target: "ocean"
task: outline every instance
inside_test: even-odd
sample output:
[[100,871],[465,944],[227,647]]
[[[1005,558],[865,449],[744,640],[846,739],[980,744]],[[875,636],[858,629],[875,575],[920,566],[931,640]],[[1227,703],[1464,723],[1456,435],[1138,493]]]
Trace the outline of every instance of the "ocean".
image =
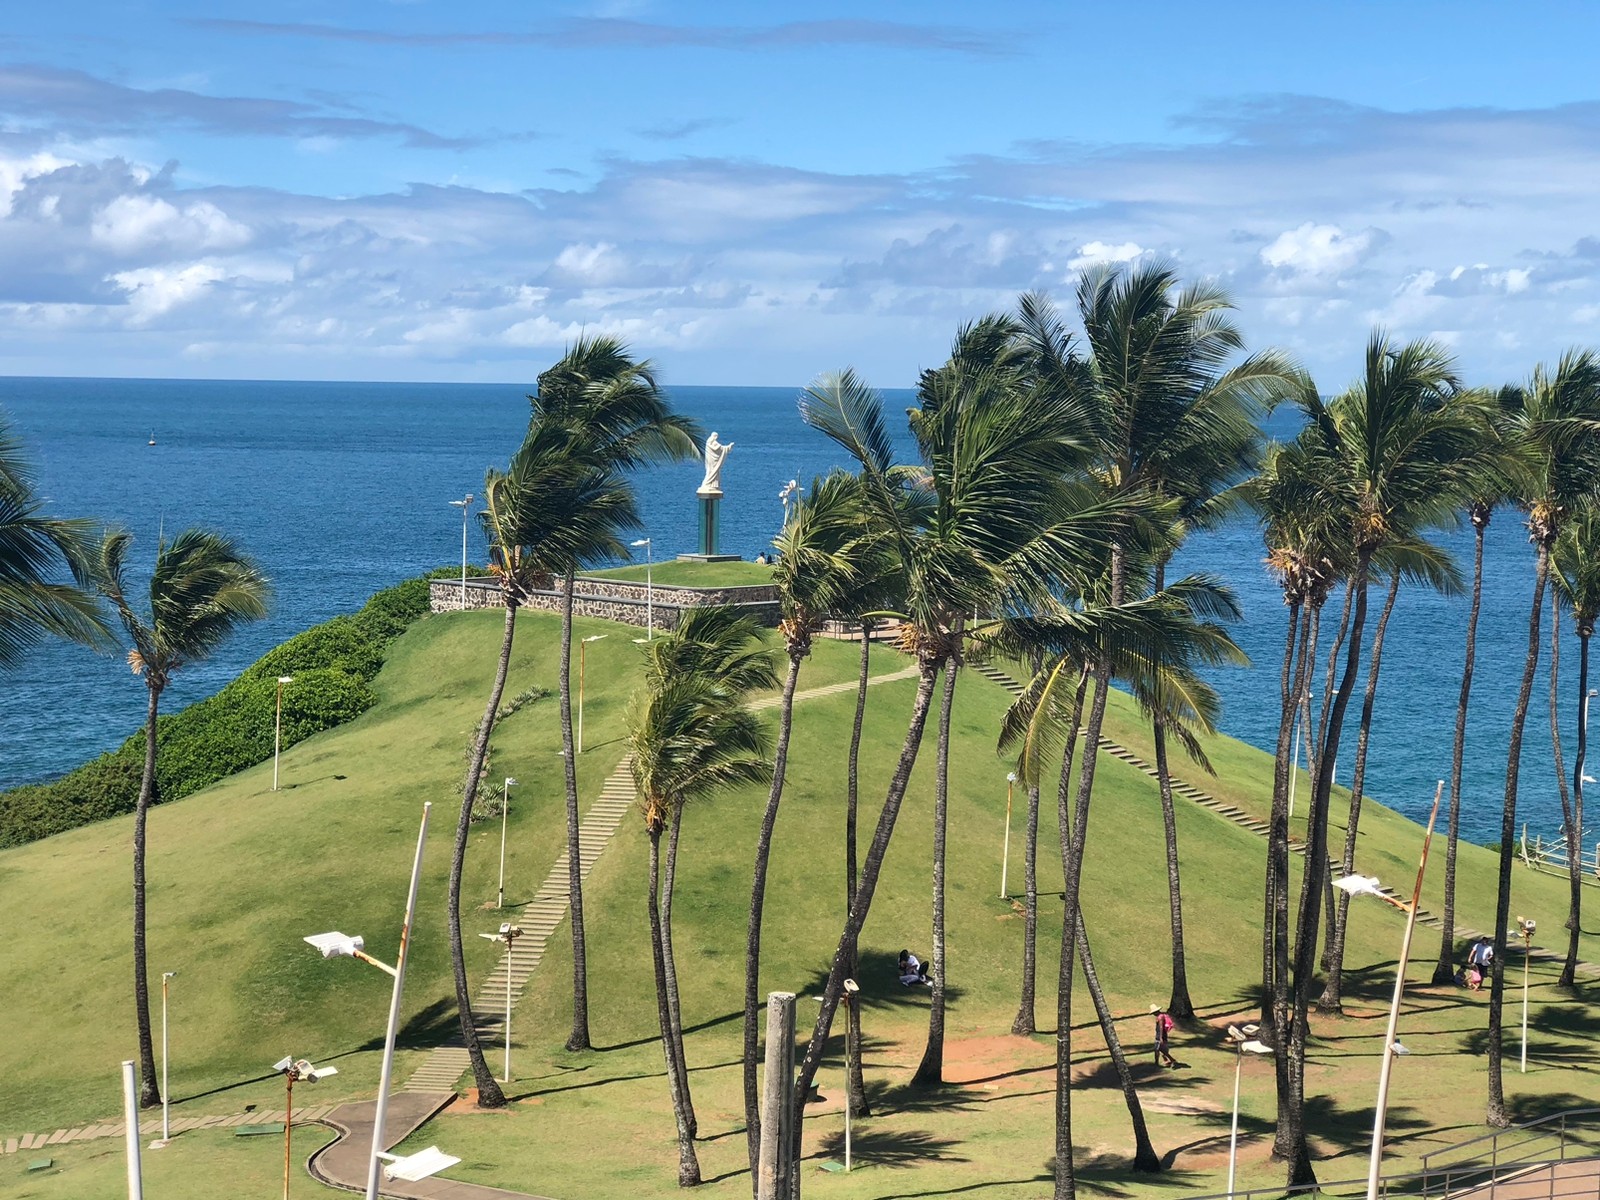
[[[449,501],[481,492],[485,468],[505,465],[527,423],[528,407],[523,386],[2,378],[0,404],[33,461],[52,514],[94,516],[133,532],[135,578],[148,568],[160,535],[197,523],[228,532],[265,567],[276,593],[270,618],[244,628],[211,660],[180,671],[163,699],[167,712],[212,693],[262,653],[303,628],[359,607],[375,590],[460,558],[461,517]],[[1389,629],[1368,766],[1367,793],[1413,817],[1425,819],[1436,779],[1447,778],[1468,601],[1404,588]],[[120,659],[50,644],[30,654],[0,685],[0,788],[52,777],[121,742],[142,723],[144,690]],[[768,545],[781,520],[780,487],[843,464],[839,451],[799,421],[795,388],[669,387],[675,406],[734,446],[723,472],[722,549],[751,558]],[[1517,512],[1497,512],[1488,536],[1473,715],[1467,745],[1462,831],[1473,842],[1498,840],[1509,723],[1526,648],[1533,556]],[[1217,574],[1237,592],[1246,616],[1234,633],[1256,666],[1216,673],[1224,731],[1270,751],[1275,744],[1285,609],[1263,565],[1260,531],[1247,515],[1190,543],[1176,568]],[[638,481],[641,506],[657,559],[695,549],[697,464],[644,471]],[[1548,839],[1559,833],[1560,817],[1549,731],[1547,676],[1540,672],[1525,738],[1519,819]],[[1562,733],[1569,774],[1575,727],[1577,644],[1568,624],[1563,642]],[[1439,535],[1469,576],[1473,538],[1466,528]],[[1336,777],[1347,784],[1353,760],[1357,693]],[[484,545],[473,524],[468,557],[481,563]],[[887,391],[891,414],[911,395]],[[1383,589],[1374,586],[1371,621],[1376,620]],[[1269,432],[1284,435],[1292,429],[1283,416]],[[1338,596],[1329,602],[1329,625],[1337,620]],[[905,449],[904,421],[891,421]]]

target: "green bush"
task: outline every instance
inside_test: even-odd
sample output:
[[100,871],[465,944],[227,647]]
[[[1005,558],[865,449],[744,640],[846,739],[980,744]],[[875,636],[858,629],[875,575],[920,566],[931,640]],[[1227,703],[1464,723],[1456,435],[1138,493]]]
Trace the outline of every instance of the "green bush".
[[[339,616],[301,633],[264,655],[216,694],[158,720],[157,802],[183,797],[226,776],[272,757],[278,676],[293,675],[294,683],[283,694],[282,743],[285,747],[350,720],[376,702],[370,683],[380,671],[387,648],[410,624],[429,612],[429,579],[459,570],[446,568],[378,592],[355,614]],[[0,847],[22,844],[94,821],[130,812],[136,807],[145,753],[142,728],[119,747],[52,781],[0,792]]]

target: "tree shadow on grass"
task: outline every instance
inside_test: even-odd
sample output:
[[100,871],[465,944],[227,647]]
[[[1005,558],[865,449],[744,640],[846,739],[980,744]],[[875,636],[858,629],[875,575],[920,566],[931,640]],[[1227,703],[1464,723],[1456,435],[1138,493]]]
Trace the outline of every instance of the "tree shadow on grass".
[[[916,1167],[934,1163],[962,1163],[970,1160],[954,1151],[959,1144],[955,1139],[940,1137],[927,1130],[897,1130],[875,1127],[854,1130],[852,1140],[852,1157],[865,1165],[901,1169]],[[825,1157],[838,1157],[842,1160],[844,1145],[843,1130],[833,1130],[824,1134],[819,1141],[819,1151]]]
[[[591,1050],[601,1053],[634,1048],[660,1042],[661,1035],[658,1030],[629,1041],[605,1045],[594,1045]],[[683,1033],[688,1034],[703,1031],[736,1020],[742,1020],[744,1013],[740,1010],[704,1020],[692,1025],[684,1026]]]
[[[1168,1069],[1152,1063],[1129,1062],[1128,1066],[1136,1088],[1149,1093],[1197,1088],[1210,1082],[1203,1077],[1182,1069]],[[1087,1087],[1120,1090],[1120,1078],[1113,1063],[1106,1057],[1091,1069],[1074,1079],[1074,1088]]]
[[[1201,1176],[1195,1172],[1172,1170],[1154,1172],[1134,1171],[1127,1156],[1101,1153],[1083,1153],[1074,1155],[1074,1175],[1076,1190],[1081,1193],[1118,1197],[1148,1196],[1152,1191],[1171,1189],[1182,1193],[1195,1194]],[[1046,1178],[1054,1178],[1055,1160],[1054,1155],[1045,1161]]]
[[[398,1049],[432,1049],[460,1032],[460,1023],[455,999],[441,997],[411,1016],[397,1032],[396,1045]],[[361,1051],[382,1051],[386,1039],[379,1035],[368,1039],[357,1048]]]
[[993,1097],[987,1093],[977,1093],[967,1090],[965,1085],[948,1084],[935,1087],[923,1087],[908,1085],[892,1085],[876,1079],[866,1083],[866,1093],[871,1112],[876,1116],[910,1113],[923,1114],[946,1112],[967,1111]]

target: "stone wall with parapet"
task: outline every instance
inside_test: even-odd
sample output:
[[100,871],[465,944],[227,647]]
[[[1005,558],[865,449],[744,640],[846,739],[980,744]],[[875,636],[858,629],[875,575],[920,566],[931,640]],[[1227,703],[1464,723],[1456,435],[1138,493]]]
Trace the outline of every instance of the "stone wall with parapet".
[[[730,604],[747,608],[763,625],[776,626],[780,616],[777,591],[773,585],[706,588],[655,585],[651,597],[645,583],[595,577],[579,577],[574,584],[574,614],[646,627],[650,622],[652,607],[655,626],[666,629],[674,628],[683,609],[709,605]],[[467,577],[464,604],[462,583],[458,580],[437,579],[430,582],[430,609],[436,613],[501,607],[499,587],[492,577]],[[529,596],[525,608],[559,612],[562,598],[559,590],[538,589]]]

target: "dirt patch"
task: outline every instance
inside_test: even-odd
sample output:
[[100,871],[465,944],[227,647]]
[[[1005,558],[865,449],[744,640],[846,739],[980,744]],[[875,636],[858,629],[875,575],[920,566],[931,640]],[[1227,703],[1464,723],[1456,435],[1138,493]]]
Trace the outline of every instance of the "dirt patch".
[[946,1041],[944,1060],[944,1078],[950,1084],[996,1090],[1007,1090],[1035,1087],[1041,1074],[1054,1074],[1054,1049],[1026,1038],[1011,1036],[987,1036]]
[[478,1103],[479,1089],[469,1087],[448,1104],[442,1111],[454,1116],[472,1116],[476,1115],[499,1116],[508,1114],[511,1110],[511,1105],[499,1108],[479,1108]]

